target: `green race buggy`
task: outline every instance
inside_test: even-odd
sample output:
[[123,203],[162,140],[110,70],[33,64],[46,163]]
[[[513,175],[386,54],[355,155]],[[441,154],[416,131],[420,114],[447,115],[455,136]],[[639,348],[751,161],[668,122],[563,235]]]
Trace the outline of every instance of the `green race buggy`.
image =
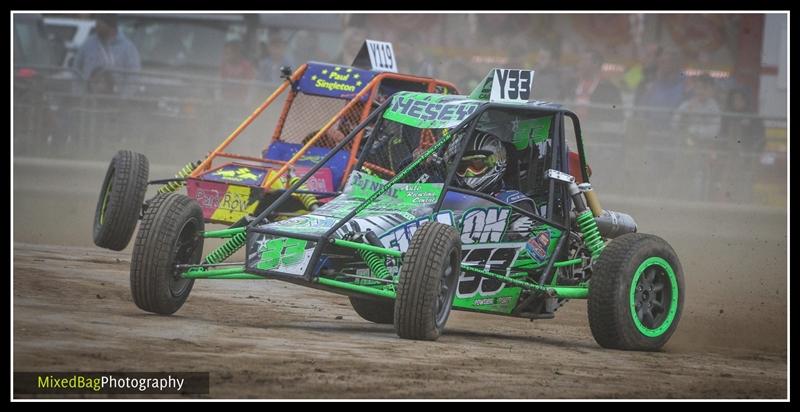
[[[660,237],[638,233],[634,219],[623,213],[603,210],[592,190],[577,115],[558,105],[530,99],[533,71],[494,69],[470,96],[401,92],[388,99],[290,188],[245,226],[206,232],[201,207],[192,199],[176,193],[158,195],[144,214],[131,265],[131,285],[135,304],[145,311],[171,315],[183,305],[195,279],[274,279],[347,295],[355,311],[368,322],[393,324],[400,338],[435,340],[441,335],[451,309],[536,319],[552,318],[557,309],[571,299],[588,299],[589,324],[594,338],[603,347],[630,350],[659,350],[677,328],[685,296],[682,267],[674,250]],[[471,136],[479,130],[499,136],[509,154],[503,182],[534,200],[533,212],[489,195],[454,185],[455,172]],[[304,182],[363,130],[366,136],[352,174],[337,192],[305,193],[330,198],[324,205],[305,215],[282,219],[275,213]],[[203,258],[204,239],[221,238],[225,241]],[[225,262],[233,253],[245,245],[245,262]],[[574,143],[569,143],[565,126],[568,119],[574,131]]]

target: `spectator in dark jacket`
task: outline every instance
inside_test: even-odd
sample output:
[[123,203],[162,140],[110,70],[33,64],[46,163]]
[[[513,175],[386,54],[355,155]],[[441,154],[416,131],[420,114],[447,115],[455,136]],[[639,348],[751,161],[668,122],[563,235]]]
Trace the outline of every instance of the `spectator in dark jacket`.
[[114,82],[123,94],[129,94],[133,92],[133,86],[131,81],[134,77],[128,72],[139,71],[141,67],[140,56],[134,44],[118,30],[117,21],[117,16],[112,14],[95,15],[96,23],[95,32],[89,36],[81,46],[72,65],[82,80],[83,91],[87,90],[93,74],[100,68],[105,73],[115,70],[121,71],[114,74]]

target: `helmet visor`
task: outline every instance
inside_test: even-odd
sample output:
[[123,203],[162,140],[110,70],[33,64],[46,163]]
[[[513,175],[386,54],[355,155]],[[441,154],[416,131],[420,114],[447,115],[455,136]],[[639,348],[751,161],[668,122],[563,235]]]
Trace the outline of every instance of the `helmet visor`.
[[458,176],[467,178],[480,176],[484,174],[489,168],[493,166],[493,160],[490,155],[482,154],[474,154],[469,156],[465,155],[461,160],[456,171]]

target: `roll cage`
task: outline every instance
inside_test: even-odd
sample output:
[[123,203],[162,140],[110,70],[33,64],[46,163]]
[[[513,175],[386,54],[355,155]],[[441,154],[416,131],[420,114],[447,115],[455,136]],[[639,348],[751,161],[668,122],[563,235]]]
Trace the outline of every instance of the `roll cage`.
[[[318,274],[323,253],[354,255],[355,250],[380,249],[365,243],[354,242],[344,239],[336,239],[333,234],[391,188],[424,161],[441,150],[457,135],[463,131],[469,137],[474,131],[479,119],[483,114],[493,110],[508,110],[524,112],[536,116],[552,116],[552,122],[548,134],[551,154],[549,168],[568,173],[568,156],[565,143],[564,118],[569,117],[574,125],[583,181],[589,182],[587,173],[578,117],[572,112],[558,106],[534,102],[516,104],[483,102],[466,118],[435,141],[418,157],[399,171],[379,189],[343,217],[321,235],[290,233],[263,227],[268,222],[267,217],[276,210],[312,175],[367,127],[374,123],[374,130],[379,130],[384,120],[383,115],[393,99],[388,99],[355,128],[297,182],[278,197],[269,207],[264,210],[246,227],[247,239],[247,262],[245,272],[260,276],[278,277],[287,280],[299,280],[298,276],[270,270],[257,269],[250,262],[256,237],[263,235],[313,242],[313,253],[308,265],[303,270],[299,277],[306,281],[312,281]],[[568,234],[560,239],[539,279],[542,286],[557,274],[553,269],[557,259],[563,256],[564,247],[573,235],[570,230],[570,198],[565,185],[557,185],[554,179],[547,180],[547,216],[540,216],[482,193],[451,186],[456,169],[451,166],[444,181],[441,192],[433,210],[434,215],[440,211],[445,196],[449,191],[466,194],[501,204],[540,223],[552,226]],[[368,154],[367,150],[362,150],[353,169],[358,170],[364,165]],[[371,133],[363,147],[369,149],[379,134]],[[466,145],[461,144],[453,161],[458,162],[463,155]],[[392,256],[386,248],[379,252]],[[342,191],[325,195],[340,195]],[[395,257],[403,256],[398,251]]]
[[[268,108],[288,90],[288,93],[269,142],[271,143],[282,139],[282,133],[287,123],[287,118],[297,96],[304,93],[298,91],[297,84],[311,65],[329,65],[328,63],[310,62],[302,65],[283,81],[277,89],[269,96],[194,169],[188,177],[199,178],[205,173],[211,170],[215,159],[231,159],[252,162],[256,165],[272,167],[277,171],[263,180],[259,187],[269,189],[279,179],[287,174],[309,150],[322,141],[325,135],[337,122],[349,113],[354,113],[358,116],[352,120],[367,120],[372,109],[372,104],[361,104],[362,99],[371,102],[377,99],[381,83],[402,82],[417,83],[424,86],[429,93],[440,87],[450,90],[457,90],[451,83],[431,78],[427,78],[398,73],[382,72],[375,74],[367,86],[348,98],[334,97],[326,97],[332,100],[341,100],[347,102],[340,109],[303,143],[302,147],[286,161],[278,160],[262,157],[256,157],[227,152],[226,149]],[[347,144],[333,148],[330,153],[337,153],[349,143],[354,142],[346,149],[349,156],[344,173],[344,181],[356,162],[356,154],[361,142],[363,133],[351,133],[343,140]],[[324,164],[330,157],[319,163]],[[314,168],[315,173],[320,168]]]

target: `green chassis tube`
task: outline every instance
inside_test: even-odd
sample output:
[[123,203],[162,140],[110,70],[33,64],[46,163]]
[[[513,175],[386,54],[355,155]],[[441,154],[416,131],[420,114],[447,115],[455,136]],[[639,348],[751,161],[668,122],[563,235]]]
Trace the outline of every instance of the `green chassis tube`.
[[[578,299],[585,299],[588,295],[588,287],[582,286],[544,286],[534,282],[528,282],[476,268],[471,266],[461,264],[462,270],[472,272],[488,278],[496,279],[508,284],[530,290],[536,290],[559,298]],[[238,267],[206,270],[199,266],[184,273],[183,277],[189,279],[268,279],[263,276],[245,273],[243,267]],[[323,277],[317,277],[314,282],[327,286],[390,298],[395,298],[395,292],[390,290],[338,281]],[[333,239],[332,243],[338,246],[358,250],[362,250],[402,259],[403,253],[396,250],[378,247],[366,244],[338,239]],[[205,232],[203,237],[212,238],[219,238],[230,237],[244,231],[244,227]],[[573,259],[568,261],[556,262],[554,267],[561,267],[579,264],[581,259]]]

